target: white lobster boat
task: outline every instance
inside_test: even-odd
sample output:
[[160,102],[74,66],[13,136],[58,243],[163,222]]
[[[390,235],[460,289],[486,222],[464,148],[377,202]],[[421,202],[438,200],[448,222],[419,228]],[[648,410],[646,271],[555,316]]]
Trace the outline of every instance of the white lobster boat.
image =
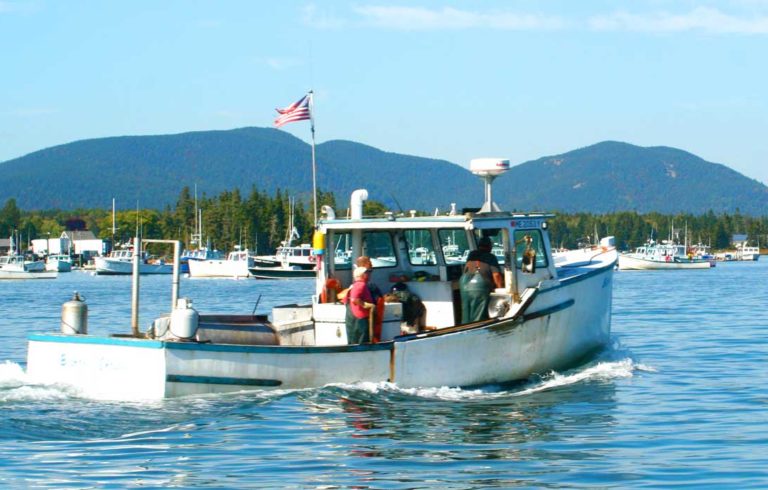
[[689,269],[709,269],[715,266],[714,258],[710,259],[698,257],[693,254],[687,255],[687,246],[666,241],[660,243],[650,240],[644,245],[639,247],[633,252],[619,254],[618,266],[619,270],[666,270]]
[[248,249],[242,250],[238,248],[229,253],[225,259],[221,258],[214,258],[206,260],[201,260],[189,261],[189,276],[195,278],[247,278],[251,276],[249,269],[254,267],[254,260],[253,256]]
[[[363,217],[362,210],[367,190],[353,192],[350,218],[340,219],[326,206],[313,243],[317,255],[316,293],[307,304],[275,307],[270,315],[198,315],[185,298],[178,298],[178,268],[174,274],[171,303],[176,306],[171,313],[155,320],[148,333],[138,331],[138,304],[133,308],[132,331],[123,335],[101,336],[87,334],[84,303],[74,300],[64,305],[62,317],[62,333],[32,334],[29,340],[27,373],[34,382],[71,384],[85,396],[110,399],[154,399],[183,395],[257,389],[287,389],[317,387],[331,383],[392,382],[401,387],[477,386],[509,382],[577,365],[608,342],[610,334],[612,283],[617,254],[609,238],[598,248],[561,254],[554,263],[546,221],[553,215],[500,212],[491,199],[491,180],[510,166],[508,160],[482,159],[472,161],[472,170],[486,179],[486,203],[479,212],[422,217]],[[341,243],[352,259],[367,254],[375,265],[370,279],[384,291],[402,280],[426,305],[426,330],[410,332],[403,321],[401,303],[385,303],[379,343],[346,345],[345,306],[335,302],[331,284],[352,282],[351,262],[334,260]],[[461,325],[459,281],[464,266],[455,257],[474,247],[481,236],[490,236],[503,247],[505,287],[492,292],[488,320]],[[411,252],[418,247],[428,247],[430,260],[411,261]],[[446,260],[443,245],[458,245],[460,250]],[[134,276],[134,291],[138,291],[138,276]]]
[[[97,257],[94,259],[95,271],[97,275],[133,275],[134,249],[121,249],[119,250],[113,250],[108,257]],[[138,268],[139,274],[172,274],[172,265],[161,260],[154,262],[151,261],[146,253],[141,252],[139,255],[140,259]]]

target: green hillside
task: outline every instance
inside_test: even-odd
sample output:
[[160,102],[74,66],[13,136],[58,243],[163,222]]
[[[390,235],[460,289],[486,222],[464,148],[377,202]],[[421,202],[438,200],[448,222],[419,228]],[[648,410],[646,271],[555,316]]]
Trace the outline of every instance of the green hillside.
[[[125,136],[78,141],[45,149],[0,164],[0,203],[14,197],[21,209],[65,209],[109,207],[114,197],[120,208],[131,209],[136,207],[161,209],[174,203],[183,187],[195,185],[210,196],[237,188],[246,193],[252,186],[271,195],[277,188],[307,199],[312,189],[311,146],[286,132],[269,128],[242,128],[224,131],[208,131],[156,136]],[[589,147],[516,165],[495,183],[494,198],[505,209],[603,213],[622,210],[670,213],[735,212],[756,215],[768,215],[768,187],[719,164],[709,163],[685,151],[664,147],[645,148],[618,142],[603,142]],[[329,141],[316,146],[318,188],[335,193],[338,203],[345,203],[354,188],[367,188],[370,197],[395,209],[447,210],[453,201],[459,208],[480,206],[483,194],[482,183],[463,167],[446,161],[391,153],[350,141]]]

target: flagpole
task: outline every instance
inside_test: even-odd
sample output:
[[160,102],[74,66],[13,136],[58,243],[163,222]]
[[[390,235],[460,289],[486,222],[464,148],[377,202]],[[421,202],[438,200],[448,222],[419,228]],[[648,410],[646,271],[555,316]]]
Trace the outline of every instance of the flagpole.
[[310,116],[312,145],[311,143],[312,159],[312,167],[313,189],[313,199],[314,221],[314,225],[316,228],[318,223],[317,200],[316,175],[315,144],[314,110],[313,103],[313,92],[311,89],[308,94],[310,99],[309,102]]

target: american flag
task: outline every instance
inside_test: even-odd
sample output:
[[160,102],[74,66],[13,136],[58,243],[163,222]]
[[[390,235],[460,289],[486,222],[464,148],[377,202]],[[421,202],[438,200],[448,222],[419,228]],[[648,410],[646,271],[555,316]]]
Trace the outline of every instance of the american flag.
[[274,124],[277,128],[289,123],[298,121],[311,119],[310,109],[311,99],[311,93],[309,93],[303,97],[303,98],[283,109],[275,109],[280,115],[275,119]]

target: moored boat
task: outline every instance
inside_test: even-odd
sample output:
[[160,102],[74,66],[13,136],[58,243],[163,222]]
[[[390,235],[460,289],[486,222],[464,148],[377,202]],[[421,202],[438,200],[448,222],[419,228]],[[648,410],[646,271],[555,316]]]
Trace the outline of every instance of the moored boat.
[[[588,252],[578,251],[553,259],[547,224],[552,215],[500,212],[491,201],[490,180],[510,167],[508,160],[484,159],[471,162],[474,172],[486,178],[486,205],[478,212],[419,217],[395,216],[368,218],[361,213],[367,190],[353,192],[350,218],[338,219],[331,208],[324,207],[325,217],[317,222],[315,292],[307,303],[274,307],[271,315],[199,315],[185,298],[179,298],[177,281],[171,293],[172,312],[156,319],[146,334],[138,331],[138,306],[133,310],[131,334],[106,336],[86,335],[84,329],[60,334],[34,334],[30,336],[26,373],[34,382],[71,384],[85,396],[115,399],[151,399],[190,394],[259,389],[319,387],[329,383],[392,382],[401,387],[457,386],[464,387],[502,383],[573,366],[607,343],[610,335],[612,280],[618,254],[608,241],[599,249]],[[346,306],[335,301],[334,288],[352,283],[351,263],[363,254],[372,259],[371,281],[383,290],[406,280],[408,289],[420,297],[426,309],[424,330],[412,331],[403,322],[403,305],[398,302],[384,302],[379,342],[348,345],[345,326]],[[462,323],[459,283],[465,265],[457,260],[464,250],[453,251],[446,258],[442,246],[459,234],[467,249],[474,249],[481,238],[489,237],[502,248],[504,287],[491,292],[488,319]],[[340,252],[351,260],[338,262],[339,244],[350,244]]]
[[43,261],[35,260],[28,260],[24,255],[11,252],[11,253],[0,257],[0,271],[17,273],[21,272],[28,273],[37,273],[45,271],[45,264]]
[[760,246],[750,246],[745,243],[738,247],[737,248],[735,256],[735,260],[746,261],[758,261],[760,256]]
[[180,257],[180,269],[181,273],[189,273],[189,262],[192,261],[217,260],[221,260],[224,258],[221,252],[205,247],[197,249],[185,250]]
[[249,268],[250,275],[256,279],[286,279],[309,278],[315,277],[316,273],[313,269],[304,269],[298,266],[290,265],[287,263],[277,265],[266,267],[260,267],[258,266]]
[[70,272],[72,269],[72,259],[69,255],[65,254],[51,254],[46,257],[45,262],[45,270],[51,272]]
[[660,243],[650,239],[646,244],[636,248],[634,252],[620,254],[618,260],[618,269],[623,270],[665,270],[688,269],[708,269],[715,266],[715,260],[696,257],[693,253],[687,253],[686,246],[668,241],[664,241]]
[[193,278],[246,278],[251,276],[249,269],[255,266],[253,256],[248,249],[242,250],[238,248],[228,254],[226,258],[215,258],[204,260],[193,260],[188,262],[189,272],[189,276]]
[[[132,248],[126,249],[114,250],[106,257],[95,257],[94,260],[95,271],[97,275],[131,275],[133,271],[134,252]],[[139,265],[139,274],[172,274],[172,264],[166,262],[162,260],[151,259],[146,253],[142,251],[140,256]]]

